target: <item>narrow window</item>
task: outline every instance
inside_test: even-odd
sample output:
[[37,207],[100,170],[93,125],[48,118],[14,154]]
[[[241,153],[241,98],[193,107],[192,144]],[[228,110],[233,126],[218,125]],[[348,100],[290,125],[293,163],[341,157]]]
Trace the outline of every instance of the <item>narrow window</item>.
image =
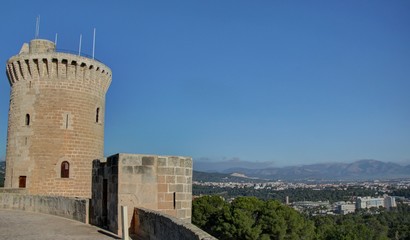
[[19,188],[26,188],[26,176],[19,176]]
[[26,114],[25,122],[26,126],[29,126],[30,124],[30,115],[28,114]]
[[173,206],[175,210],[176,208],[176,192],[174,192],[173,195]]
[[62,162],[61,167],[61,178],[69,178],[69,163],[67,161],[63,161],[65,162]]
[[96,111],[96,123],[100,122],[99,121],[99,114],[100,108],[97,108]]
[[69,116],[67,113],[66,118],[66,129],[68,129],[69,120]]

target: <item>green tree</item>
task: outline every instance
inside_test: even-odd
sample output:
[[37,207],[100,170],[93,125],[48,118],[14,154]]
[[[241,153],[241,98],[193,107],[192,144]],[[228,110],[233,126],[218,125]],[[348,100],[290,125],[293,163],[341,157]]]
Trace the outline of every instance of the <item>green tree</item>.
[[[214,236],[220,239],[244,239],[248,240],[259,239],[315,239],[314,224],[303,216],[291,208],[276,201],[271,200],[265,201],[252,197],[240,197],[234,200],[231,204],[223,205],[219,201],[210,197],[205,197],[200,200],[195,200],[193,206],[193,223],[197,225]],[[206,216],[212,218],[212,220],[205,220]],[[208,214],[203,212],[208,210]]]
[[196,199],[193,201],[192,222],[194,224],[206,231],[210,232],[214,225],[214,220],[220,218],[221,213],[223,215],[223,208],[227,207],[227,203],[219,196],[205,196]]

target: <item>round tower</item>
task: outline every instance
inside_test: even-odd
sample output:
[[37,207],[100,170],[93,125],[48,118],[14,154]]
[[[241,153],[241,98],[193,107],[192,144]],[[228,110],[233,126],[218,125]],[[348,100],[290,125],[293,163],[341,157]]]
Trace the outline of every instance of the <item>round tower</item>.
[[111,81],[111,70],[105,65],[98,61],[83,56],[55,51],[55,43],[41,39],[34,39],[28,44],[24,44],[19,54],[10,58],[7,63],[7,74],[11,88],[7,142],[5,187],[14,188],[26,188],[29,194],[54,195],[90,198],[91,192],[92,160],[103,159],[104,133],[105,96]]

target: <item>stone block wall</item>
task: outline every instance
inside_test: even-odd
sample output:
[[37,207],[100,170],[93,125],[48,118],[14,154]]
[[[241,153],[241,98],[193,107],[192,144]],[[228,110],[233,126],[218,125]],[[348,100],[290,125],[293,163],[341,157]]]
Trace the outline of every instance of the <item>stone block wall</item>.
[[0,193],[0,208],[9,209],[21,210],[34,212],[38,212],[46,214],[54,215],[78,221],[85,223],[88,223],[89,200],[87,199],[72,198],[57,196],[45,196],[11,193],[9,193],[14,191],[4,191]]
[[192,158],[176,157],[158,157],[157,161],[158,199],[158,211],[171,215],[180,219],[191,219],[192,197]]
[[131,226],[132,232],[136,237],[136,239],[143,239],[158,240],[167,239],[190,240],[215,240],[217,239],[205,232],[194,225],[187,221],[165,215],[159,212],[141,208],[137,208],[134,210],[133,223]]
[[92,224],[112,231],[117,229],[121,224],[118,217],[119,213],[118,202],[118,155],[114,155],[103,161],[97,160],[93,161],[92,178],[92,195],[90,207],[90,224]]
[[190,222],[191,217],[192,197],[192,159],[188,157],[164,156],[120,153],[109,157],[105,163],[96,161],[93,167],[93,180],[92,211],[91,216],[96,225],[105,227],[115,233],[121,234],[121,225],[116,223],[121,223],[120,210],[121,206],[128,206],[129,224],[132,219],[134,207],[141,207],[158,211]]
[[0,188],[0,194],[3,193],[8,193],[23,194],[27,194],[27,193],[26,189],[22,188]]

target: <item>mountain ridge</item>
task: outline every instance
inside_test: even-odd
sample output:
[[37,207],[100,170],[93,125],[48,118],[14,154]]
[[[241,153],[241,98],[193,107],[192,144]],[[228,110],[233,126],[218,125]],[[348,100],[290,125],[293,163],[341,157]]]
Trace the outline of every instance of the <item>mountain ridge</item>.
[[[272,167],[252,169],[244,167],[237,167],[221,169],[219,172],[229,174],[236,173],[243,174],[249,177],[255,177],[264,179],[285,180],[354,180],[377,179],[383,179],[406,178],[410,177],[410,165],[403,166],[392,162],[384,162],[372,159],[364,159],[349,163],[319,163],[306,165],[282,167]],[[194,169],[198,171],[203,171],[198,169]]]

